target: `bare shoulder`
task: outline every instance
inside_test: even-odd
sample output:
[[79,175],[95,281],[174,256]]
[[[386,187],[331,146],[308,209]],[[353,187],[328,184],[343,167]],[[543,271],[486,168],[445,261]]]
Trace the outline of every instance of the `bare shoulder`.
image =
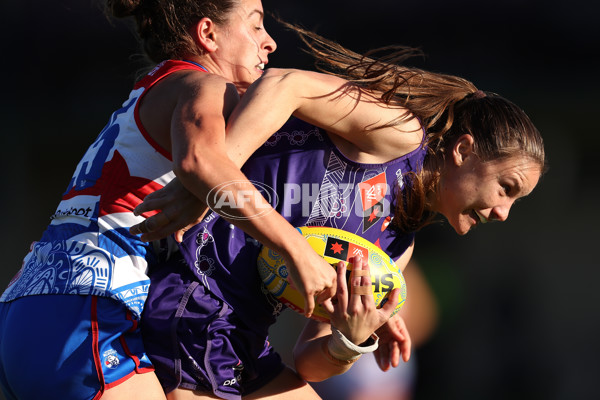
[[395,132],[388,131],[389,149],[393,150],[394,154],[389,154],[389,157],[393,158],[397,158],[412,152],[417,149],[422,145],[423,139],[425,133],[419,119],[407,114],[406,118],[396,127]]
[[357,151],[356,156],[360,158],[361,162],[382,163],[396,159],[414,151],[420,147],[425,133],[419,119],[413,117],[404,109],[395,108],[396,117],[402,116],[397,124],[390,124],[392,120],[388,118],[378,122],[384,124],[384,127],[366,131],[361,135],[354,135],[353,141],[355,150]]
[[223,77],[213,74],[192,70],[184,70],[173,73],[156,83],[146,94],[142,100],[139,111],[142,124],[148,133],[161,147],[170,152],[172,140],[171,135],[171,128],[173,120],[185,116],[201,116],[213,115],[222,118],[231,112],[239,100],[239,96],[234,86]]
[[407,114],[408,118],[400,124],[401,133],[398,138],[398,141],[401,147],[405,149],[407,153],[411,152],[419,147],[422,143],[425,133],[422,125],[419,119],[413,116],[408,116]]
[[193,71],[186,70],[181,73],[176,75],[169,84],[169,92],[175,96],[177,108],[186,108],[190,107],[197,113],[207,115],[214,114],[224,116],[228,116],[240,100],[240,96],[236,87],[233,83],[220,75],[198,71]]
[[174,76],[171,84],[176,91],[181,95],[190,96],[197,96],[205,94],[210,95],[216,92],[225,92],[235,90],[235,86],[225,78],[216,74],[192,70],[186,70]]
[[144,101],[150,103],[154,100],[159,104],[165,105],[172,104],[173,106],[183,97],[190,97],[197,96],[200,92],[201,88],[207,88],[210,86],[225,85],[226,80],[219,76],[200,71],[192,70],[181,70],[173,73],[165,77],[156,83],[147,93]]

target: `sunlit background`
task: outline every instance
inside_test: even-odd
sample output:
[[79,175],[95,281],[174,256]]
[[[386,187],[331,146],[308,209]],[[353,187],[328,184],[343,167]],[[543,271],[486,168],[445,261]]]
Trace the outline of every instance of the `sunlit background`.
[[[467,78],[484,90],[497,92],[517,103],[528,113],[546,139],[550,170],[530,197],[517,204],[506,223],[483,226],[463,237],[456,236],[448,225],[441,224],[427,228],[417,236],[416,259],[434,293],[439,311],[436,331],[415,353],[417,370],[413,399],[474,399],[583,400],[600,398],[600,306],[599,218],[597,210],[600,188],[597,173],[600,144],[598,84],[600,41],[597,4],[586,0],[556,1],[527,0],[519,1],[372,0],[368,1],[263,0],[264,7],[289,22],[299,24],[359,52],[394,43],[420,47],[427,57],[414,60],[414,65]],[[2,2],[0,15],[2,71],[0,105],[3,155],[0,159],[3,185],[0,199],[3,265],[0,282],[3,288],[19,268],[31,241],[38,240],[65,189],[79,158],[103,127],[111,113],[126,99],[137,70],[142,67],[135,39],[129,26],[105,18],[100,0],[23,1]],[[312,67],[311,59],[300,51],[298,40],[267,17],[266,27],[278,42],[278,50],[270,58],[269,67]],[[277,336],[293,341],[297,325],[277,326]],[[27,360],[34,369],[36,360]]]

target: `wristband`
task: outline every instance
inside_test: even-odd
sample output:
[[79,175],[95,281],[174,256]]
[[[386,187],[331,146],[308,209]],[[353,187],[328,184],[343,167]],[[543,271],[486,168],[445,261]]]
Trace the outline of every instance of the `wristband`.
[[322,341],[322,350],[328,360],[333,364],[337,366],[341,366],[343,367],[348,366],[356,362],[361,357],[359,356],[353,359],[347,360],[341,360],[334,357],[330,352],[328,348],[328,345],[329,341]]
[[360,346],[355,344],[348,339],[336,328],[332,326],[332,335],[327,344],[328,353],[334,358],[340,361],[353,362],[357,360],[361,355],[375,351],[378,347],[379,338],[375,333],[363,343]]

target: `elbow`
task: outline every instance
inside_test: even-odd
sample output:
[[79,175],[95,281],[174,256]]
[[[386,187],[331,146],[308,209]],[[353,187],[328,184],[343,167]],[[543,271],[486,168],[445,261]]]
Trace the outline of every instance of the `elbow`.
[[293,356],[294,368],[296,372],[300,377],[303,380],[307,382],[316,382],[320,380],[314,380],[313,374],[315,373],[311,369],[306,367],[306,363],[302,354],[297,345],[293,348]]
[[173,169],[174,173],[179,179],[184,180],[194,174],[194,172],[199,170],[199,161],[197,157],[191,156],[187,156],[181,159],[174,160]]
[[315,368],[310,369],[308,368],[303,368],[296,363],[295,365],[295,369],[297,373],[301,379],[307,382],[321,382],[332,377],[335,374],[324,375],[326,374],[319,374]]
[[318,368],[314,363],[310,361],[310,357],[305,357],[302,352],[295,349],[293,354],[294,364],[294,368],[296,372],[300,377],[302,379],[307,382],[320,382],[325,380],[336,374],[331,373],[326,369]]
[[310,382],[320,382],[325,380],[331,376],[319,376],[313,368],[312,372],[309,368],[303,368],[301,364],[295,363],[294,368],[296,372],[303,381]]
[[173,167],[173,171],[177,177],[181,180],[183,184],[187,186],[185,182],[204,181],[210,174],[211,163],[207,159],[208,157],[195,154],[189,154],[184,157],[174,160]]

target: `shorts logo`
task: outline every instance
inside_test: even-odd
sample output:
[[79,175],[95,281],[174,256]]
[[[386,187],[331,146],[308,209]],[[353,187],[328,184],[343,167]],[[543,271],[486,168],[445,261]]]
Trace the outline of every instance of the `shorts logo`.
[[238,362],[235,366],[231,367],[235,377],[231,379],[226,380],[223,382],[223,386],[230,386],[235,385],[240,382],[241,382],[242,378],[241,375],[244,368],[244,366],[240,359]]
[[117,353],[114,349],[110,349],[112,350],[105,351],[103,354],[103,362],[108,368],[113,369],[117,368],[117,367],[120,363]]

